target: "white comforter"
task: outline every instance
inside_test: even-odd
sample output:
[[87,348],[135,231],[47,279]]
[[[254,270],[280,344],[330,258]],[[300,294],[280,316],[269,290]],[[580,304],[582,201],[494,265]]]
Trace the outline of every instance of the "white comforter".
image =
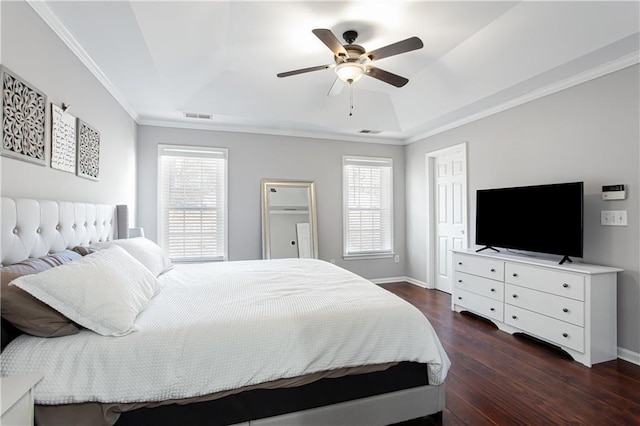
[[139,331],[120,337],[107,337],[85,330],[76,335],[54,338],[19,337],[6,348],[2,355],[2,376],[41,372],[45,375],[34,392],[38,404],[60,404],[92,401],[105,402],[139,402],[186,398],[309,373],[345,367],[401,361],[415,361],[429,364],[429,383],[438,385],[444,381],[450,363],[433,329],[420,311],[400,298],[356,275],[328,263],[317,260],[286,259],[263,261],[245,261],[190,265],[179,265],[159,278],[164,287],[136,321]]

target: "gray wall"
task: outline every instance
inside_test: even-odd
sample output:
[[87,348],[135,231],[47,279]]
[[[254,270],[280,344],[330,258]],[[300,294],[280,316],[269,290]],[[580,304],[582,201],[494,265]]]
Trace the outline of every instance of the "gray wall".
[[[66,200],[118,204],[128,204],[135,209],[136,196],[135,191],[136,170],[135,155],[136,124],[132,119],[105,89],[101,84],[32,9],[29,5],[23,2],[0,2],[1,14],[1,62],[15,73],[47,95],[49,103],[53,102],[59,106],[63,102],[71,105],[69,112],[73,115],[81,118],[101,133],[100,158],[100,181],[96,182],[78,177],[73,174],[5,157],[0,158],[2,196],[13,197]],[[47,126],[50,121],[49,105],[47,111]],[[47,127],[47,144],[50,135]]]
[[[406,275],[425,282],[427,275],[426,248],[425,153],[464,142],[468,142],[469,244],[474,247],[475,191],[482,188],[575,181],[585,181],[584,244],[584,262],[624,268],[624,272],[618,275],[618,345],[636,353],[640,353],[640,175],[640,146],[639,69],[636,65],[557,93],[406,146],[407,248],[408,255]],[[600,210],[628,210],[628,227],[600,226]],[[628,199],[620,201],[601,201],[601,185],[620,184],[628,185]]]
[[[346,142],[295,137],[236,133],[148,126],[140,126],[138,130],[138,221],[149,237],[155,239],[157,216],[157,144],[184,144],[228,148],[229,212],[229,260],[261,259],[261,204],[260,183],[262,178],[316,181],[319,257],[325,260],[336,259],[336,264],[368,278],[404,277],[405,242],[404,215],[405,202],[404,191],[404,146]],[[342,261],[342,155],[367,155],[393,158],[394,170],[394,242],[395,252],[400,255],[400,263],[396,264],[393,259],[359,260]]]

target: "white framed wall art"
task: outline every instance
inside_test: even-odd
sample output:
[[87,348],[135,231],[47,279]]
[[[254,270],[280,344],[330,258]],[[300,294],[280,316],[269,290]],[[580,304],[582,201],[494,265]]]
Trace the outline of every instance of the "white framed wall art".
[[51,167],[60,170],[72,173],[76,172],[76,151],[77,135],[76,118],[65,110],[52,103],[51,106]]

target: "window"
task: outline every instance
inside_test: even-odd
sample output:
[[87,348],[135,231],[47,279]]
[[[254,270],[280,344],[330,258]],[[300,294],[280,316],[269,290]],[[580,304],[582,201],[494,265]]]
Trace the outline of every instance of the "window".
[[389,256],[393,254],[392,159],[388,158],[358,157],[350,157],[344,156],[343,161],[344,232],[344,258],[363,256]]
[[187,146],[158,145],[159,201],[158,242],[173,261],[225,260],[227,256],[227,173],[226,169],[227,149]]

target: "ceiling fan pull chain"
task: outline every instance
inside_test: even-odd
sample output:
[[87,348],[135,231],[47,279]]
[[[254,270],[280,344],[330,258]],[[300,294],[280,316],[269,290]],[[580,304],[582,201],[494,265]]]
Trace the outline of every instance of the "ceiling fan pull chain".
[[349,86],[350,90],[350,109],[349,116],[352,116],[353,114],[353,86],[350,82]]

